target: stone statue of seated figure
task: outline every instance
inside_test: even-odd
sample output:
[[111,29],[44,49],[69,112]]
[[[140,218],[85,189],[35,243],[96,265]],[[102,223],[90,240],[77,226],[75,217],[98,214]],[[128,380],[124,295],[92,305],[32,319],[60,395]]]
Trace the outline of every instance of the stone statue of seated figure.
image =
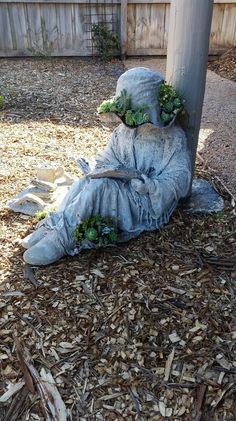
[[149,105],[144,111],[148,116],[148,122],[133,128],[128,126],[122,122],[114,131],[111,140],[103,152],[96,157],[95,171],[100,171],[108,169],[125,168],[130,171],[137,170],[141,176],[133,179],[111,178],[104,177],[95,179],[85,176],[73,184],[59,210],[51,213],[39,225],[37,229],[22,241],[22,245],[27,249],[23,255],[25,262],[34,265],[45,265],[53,263],[66,255],[76,255],[84,247],[77,244],[73,236],[76,226],[82,221],[93,215],[99,215],[113,218],[117,221],[117,225],[122,238],[126,240],[138,236],[141,232],[158,229],[168,222],[178,203],[179,199],[187,195],[191,180],[190,160],[184,131],[173,122],[164,128],[160,118],[159,89],[164,80],[163,76],[146,68],[135,68],[127,71],[118,79],[116,97],[124,90],[130,95],[132,110]]

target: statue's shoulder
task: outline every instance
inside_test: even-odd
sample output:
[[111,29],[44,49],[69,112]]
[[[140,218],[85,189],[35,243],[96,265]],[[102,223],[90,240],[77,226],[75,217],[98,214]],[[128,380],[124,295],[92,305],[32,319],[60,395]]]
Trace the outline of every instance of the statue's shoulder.
[[125,125],[121,123],[121,124],[114,129],[113,134],[117,136],[118,135],[124,131],[125,127]]
[[175,125],[167,129],[167,137],[170,142],[177,148],[186,148],[187,146],[187,140],[185,131],[179,126]]
[[116,127],[113,131],[113,133],[112,137],[114,142],[118,142],[126,140],[131,134],[132,129],[129,128],[122,123],[120,125]]

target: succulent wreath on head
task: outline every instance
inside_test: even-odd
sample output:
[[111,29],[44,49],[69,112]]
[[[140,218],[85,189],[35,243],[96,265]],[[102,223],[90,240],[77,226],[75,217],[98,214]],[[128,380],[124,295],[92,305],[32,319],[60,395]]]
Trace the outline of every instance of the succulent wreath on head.
[[[135,109],[131,108],[131,96],[126,90],[122,90],[119,96],[116,96],[108,100],[103,101],[97,110],[99,114],[106,113],[115,113],[123,122],[125,124],[130,127],[136,127],[145,123],[149,123],[150,122],[148,113],[146,112],[149,108],[148,103],[142,106]],[[183,108],[183,102],[180,96],[174,88],[170,85],[166,83],[161,84],[159,91],[159,96],[158,98],[160,106],[160,119],[164,127],[170,125],[175,119],[177,115]]]

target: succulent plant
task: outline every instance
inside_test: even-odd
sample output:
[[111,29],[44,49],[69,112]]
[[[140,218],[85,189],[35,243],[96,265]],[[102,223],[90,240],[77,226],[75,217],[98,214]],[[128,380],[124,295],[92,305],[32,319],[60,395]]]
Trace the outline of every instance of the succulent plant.
[[114,222],[111,218],[105,217],[98,215],[91,217],[77,225],[77,226],[74,232],[74,238],[78,243],[84,240],[91,241],[97,247],[103,247],[116,242],[117,240],[117,228]]
[[94,241],[96,240],[98,235],[98,231],[94,228],[90,228],[86,230],[85,234],[85,238],[90,241]]
[[180,97],[176,90],[170,85],[166,83],[164,83],[160,86],[159,95],[159,100],[161,111],[160,116],[162,123],[163,121],[164,126],[168,125],[172,120],[178,113],[182,107],[183,106],[183,102],[182,102]]
[[2,95],[0,95],[0,109],[3,108],[4,104],[4,99]]
[[148,105],[140,107],[134,110],[131,107],[131,96],[127,94],[127,90],[122,90],[119,96],[113,98],[109,100],[104,101],[97,109],[98,113],[105,113],[112,112],[117,114],[122,120],[125,124],[131,127],[135,127],[140,125],[149,121],[149,116],[145,111],[148,107]]

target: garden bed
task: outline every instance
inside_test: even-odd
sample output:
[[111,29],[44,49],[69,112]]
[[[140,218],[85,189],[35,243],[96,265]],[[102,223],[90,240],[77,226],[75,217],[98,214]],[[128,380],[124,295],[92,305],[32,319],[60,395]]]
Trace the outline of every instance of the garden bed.
[[[236,412],[234,399],[236,374],[235,348],[236,326],[234,317],[235,297],[236,263],[233,253],[236,231],[234,202],[213,174],[199,166],[198,174],[211,179],[225,198],[225,211],[211,216],[189,216],[177,210],[168,225],[160,231],[144,234],[129,243],[98,251],[87,251],[74,258],[65,258],[50,267],[32,268],[23,265],[20,240],[35,227],[36,219],[1,209],[1,277],[0,358],[1,364],[0,397],[10,383],[19,384],[19,389],[14,396],[1,403],[0,421],[45,420],[48,405],[37,390],[39,382],[32,382],[32,374],[22,360],[27,347],[32,360],[32,365],[39,373],[43,369],[52,374],[59,393],[72,420],[163,420],[234,420]],[[0,78],[6,98],[6,107],[0,114],[1,136],[1,203],[5,203],[25,186],[35,174],[35,168],[45,160],[64,165],[72,175],[79,175],[73,159],[79,155],[93,156],[105,146],[113,129],[102,125],[96,116],[96,108],[101,101],[114,93],[116,81],[123,68],[120,62],[102,65],[90,60],[63,59],[53,60],[2,60]],[[60,405],[58,394],[54,405]]]

